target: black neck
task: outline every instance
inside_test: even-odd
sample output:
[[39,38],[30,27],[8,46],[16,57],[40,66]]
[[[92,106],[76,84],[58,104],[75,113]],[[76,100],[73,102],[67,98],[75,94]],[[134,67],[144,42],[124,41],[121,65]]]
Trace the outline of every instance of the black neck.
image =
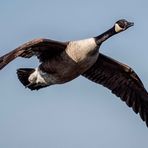
[[112,28],[108,30],[102,34],[96,37],[95,38],[97,45],[99,46],[106,40],[112,36],[118,33],[116,32],[114,27],[112,27]]

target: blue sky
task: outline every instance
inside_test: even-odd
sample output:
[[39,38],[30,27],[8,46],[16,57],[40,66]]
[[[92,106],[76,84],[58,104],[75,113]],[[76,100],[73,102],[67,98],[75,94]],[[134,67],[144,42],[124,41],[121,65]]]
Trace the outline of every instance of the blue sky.
[[[148,135],[148,130],[140,118],[118,98],[112,94],[105,88],[89,81],[82,77],[76,79],[63,85],[57,85],[38,91],[31,91],[24,88],[17,78],[16,73],[16,69],[20,67],[33,67],[38,65],[38,61],[34,58],[29,60],[23,59],[18,59],[9,64],[7,67],[0,72],[0,143],[1,148],[72,148],[96,148],[101,147],[106,148],[110,147],[119,148],[140,148],[138,147],[146,148],[148,143],[147,139]],[[74,0],[76,1],[64,0],[59,1],[57,0],[27,0],[23,1],[17,0],[10,1],[6,0],[0,0],[0,56],[29,40],[40,37],[63,41],[87,38],[100,34],[110,28],[118,19],[125,18],[130,21],[134,21],[136,25],[125,32],[113,37],[105,42],[99,50],[103,53],[129,65],[136,71],[142,80],[148,90],[148,71],[147,67],[148,57],[147,59],[148,52],[147,47],[148,21],[147,17],[148,11],[147,7],[148,3],[146,0],[141,1],[131,0],[114,0],[110,1],[106,0]]]

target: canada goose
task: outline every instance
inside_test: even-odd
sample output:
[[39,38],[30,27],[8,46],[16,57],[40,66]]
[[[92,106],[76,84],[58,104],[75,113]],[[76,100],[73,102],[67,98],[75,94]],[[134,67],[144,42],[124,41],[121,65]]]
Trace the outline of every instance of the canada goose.
[[113,27],[99,36],[87,39],[75,41],[61,42],[51,40],[47,39],[36,39],[26,43],[22,45],[10,52],[0,58],[0,69],[1,69],[14,59],[18,57],[29,58],[35,55],[40,60],[41,64],[36,68],[21,68],[17,70],[18,79],[21,81],[24,86],[32,90],[35,90],[55,84],[61,84],[72,80],[77,77],[81,75],[87,78],[92,81],[102,85],[106,87],[112,91],[116,95],[122,99],[130,107],[132,107],[135,113],[139,113],[143,121],[145,121],[148,127],[148,94],[145,89],[143,84],[137,75],[130,67],[115,60],[100,53],[99,52],[99,48],[103,42],[112,36],[116,34],[125,30],[134,25],[134,24],[123,19],[116,22]]

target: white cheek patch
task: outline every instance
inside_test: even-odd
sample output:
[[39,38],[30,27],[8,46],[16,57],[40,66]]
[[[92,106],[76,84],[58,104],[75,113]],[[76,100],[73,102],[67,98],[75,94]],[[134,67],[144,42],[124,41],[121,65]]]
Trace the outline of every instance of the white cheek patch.
[[115,30],[116,32],[120,32],[124,29],[122,28],[121,28],[116,22],[115,26]]

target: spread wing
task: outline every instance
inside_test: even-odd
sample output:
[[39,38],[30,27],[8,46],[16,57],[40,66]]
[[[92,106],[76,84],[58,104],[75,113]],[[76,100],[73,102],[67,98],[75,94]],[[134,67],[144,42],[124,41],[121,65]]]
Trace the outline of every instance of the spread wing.
[[83,74],[82,75],[92,81],[102,85],[106,87],[112,91],[115,95],[119,97],[124,101],[125,101],[127,105],[133,109],[135,113],[139,113],[143,121],[145,121],[148,127],[148,94],[143,85],[141,81],[135,72],[129,67],[128,66],[118,62],[102,54],[100,54],[98,59],[94,65]]
[[43,62],[49,59],[65,50],[65,49],[67,46],[68,42],[61,42],[55,41],[48,39],[35,39],[33,40],[28,42],[20,46],[12,51],[1,57],[0,58],[0,69],[1,69],[5,66],[10,62],[16,58],[18,57],[29,58],[35,55],[36,56],[37,56],[40,61]]

